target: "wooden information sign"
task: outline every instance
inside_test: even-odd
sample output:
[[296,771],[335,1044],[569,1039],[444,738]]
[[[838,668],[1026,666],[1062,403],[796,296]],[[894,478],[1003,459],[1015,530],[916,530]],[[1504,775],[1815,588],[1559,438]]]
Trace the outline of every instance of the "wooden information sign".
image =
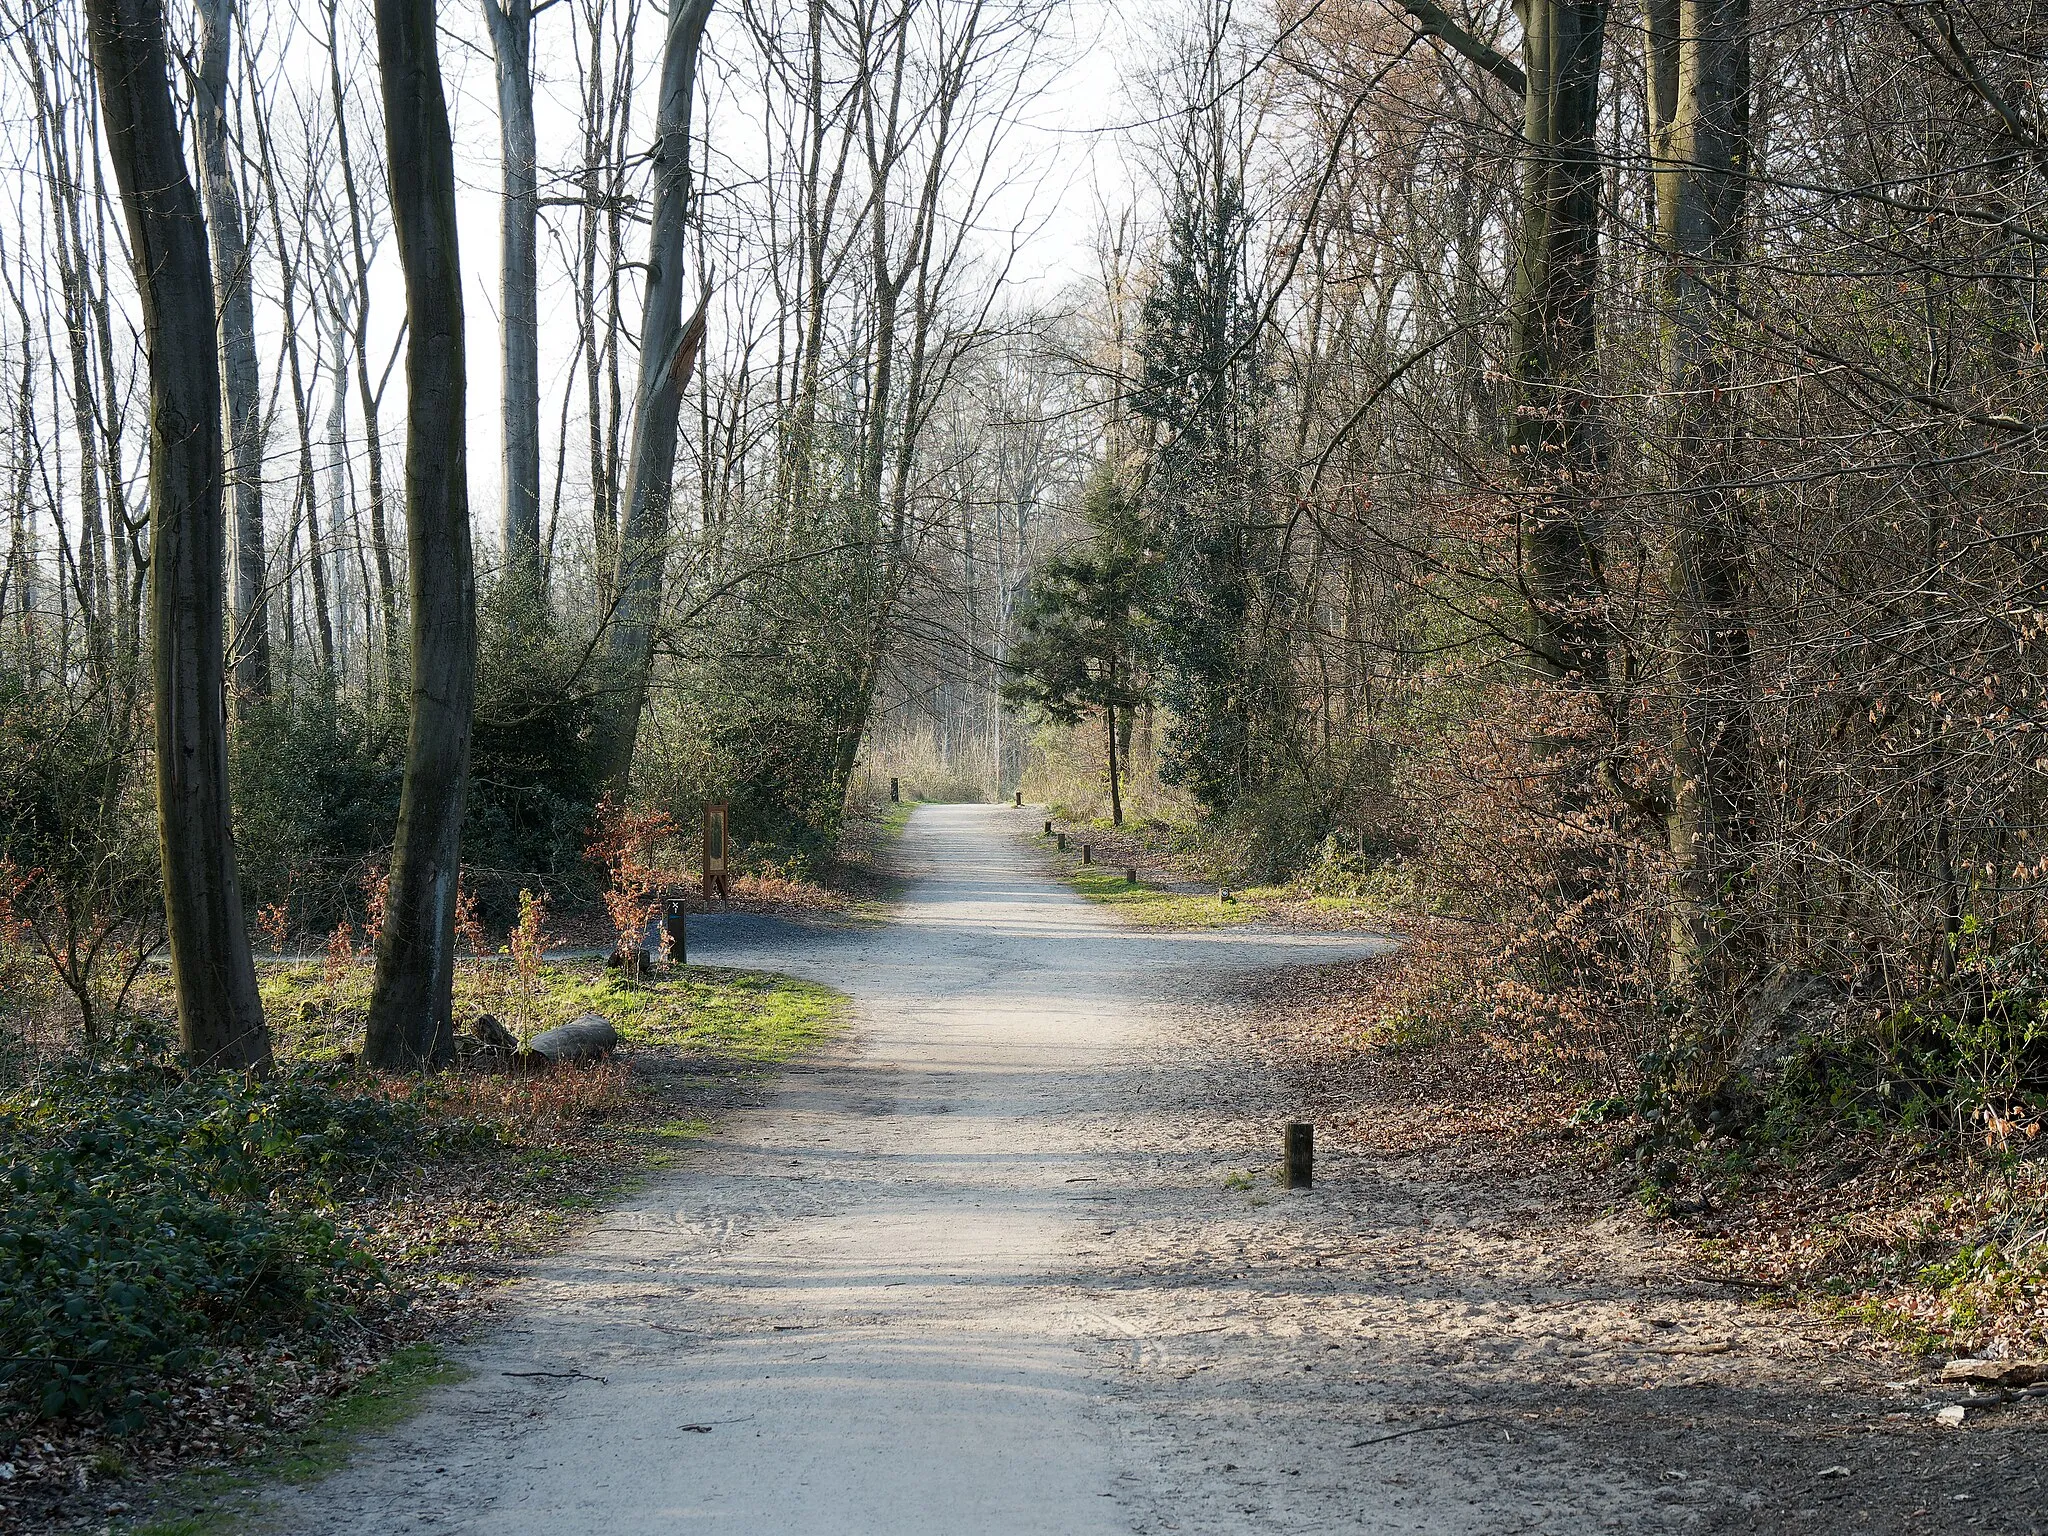
[[706,804],[703,819],[703,895],[707,903],[713,898],[714,890],[720,900],[729,902],[728,871],[729,866],[728,803]]

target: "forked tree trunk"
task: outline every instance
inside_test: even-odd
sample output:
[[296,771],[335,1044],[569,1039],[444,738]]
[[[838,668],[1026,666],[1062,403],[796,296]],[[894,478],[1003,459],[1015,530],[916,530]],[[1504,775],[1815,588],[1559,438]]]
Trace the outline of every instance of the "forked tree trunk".
[[476,667],[475,596],[466,483],[464,332],[451,138],[439,64],[433,0],[376,0],[376,15],[393,217],[407,297],[406,372],[408,403],[405,482],[409,564],[411,686],[408,748],[384,922],[376,944],[375,976],[364,1055],[372,1065],[411,1069],[443,1063],[453,1055],[452,996],[456,906]]
[[86,0],[105,136],[128,226],[150,370],[153,677],[160,849],[173,983],[183,1048],[197,1065],[255,1069],[268,1066],[270,1050],[241,903],[228,795],[223,622],[225,533],[221,396],[205,221],[184,160],[178,114],[172,100],[160,0]]
[[228,75],[235,0],[199,0],[199,65],[194,113],[202,190],[211,242],[213,276],[219,305],[220,359],[226,399],[230,525],[232,529],[233,694],[238,703],[266,701],[272,684],[263,511],[264,423],[251,282],[251,244],[231,163],[227,115]]
[[690,191],[690,122],[700,45],[714,0],[678,0],[671,11],[665,43],[653,150],[654,184],[643,322],[615,582],[616,603],[608,643],[613,689],[598,744],[599,765],[607,780],[623,784],[630,770],[639,721],[647,693],[671,527],[670,510],[681,392],[704,336],[703,308],[686,324],[683,311]]
[[539,372],[538,351],[536,138],[531,67],[532,8],[529,0],[481,0],[493,47],[500,115],[502,193],[500,215],[501,251],[501,317],[502,533],[505,573],[523,599],[536,598],[541,590]]
[[1741,908],[1754,838],[1748,623],[1745,607],[1746,545],[1738,496],[1742,429],[1732,390],[1731,351],[1720,337],[1743,249],[1743,222],[1749,167],[1749,0],[1654,0],[1648,10],[1648,75],[1658,231],[1664,262],[1660,320],[1672,528],[1666,572],[1675,709],[1669,843],[1675,868],[1669,980],[1682,995],[1721,989],[1738,977]]

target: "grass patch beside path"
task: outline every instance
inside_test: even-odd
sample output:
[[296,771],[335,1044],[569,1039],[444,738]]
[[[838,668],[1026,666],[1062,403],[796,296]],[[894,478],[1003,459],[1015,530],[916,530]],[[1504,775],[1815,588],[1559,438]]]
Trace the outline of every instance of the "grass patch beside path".
[[1231,892],[1232,900],[1224,902],[1214,890],[1206,893],[1181,892],[1143,883],[1129,883],[1123,870],[1079,863],[1078,854],[1061,855],[1052,853],[1062,875],[1079,894],[1145,926],[1179,929],[1219,928],[1259,921],[1268,915],[1273,891],[1267,888]]
[[311,1483],[342,1467],[361,1436],[397,1427],[417,1412],[433,1389],[466,1379],[470,1373],[432,1342],[418,1342],[396,1350],[337,1397],[304,1429],[281,1437],[264,1452],[236,1466],[189,1473],[175,1479],[155,1499],[156,1512],[146,1523],[132,1528],[134,1536],[228,1536],[244,1527],[254,1508],[254,1494],[265,1482]]
[[[691,965],[648,982],[633,982],[594,960],[565,960],[544,964],[529,989],[506,963],[480,962],[461,966],[455,985],[455,1016],[460,1023],[489,1012],[523,1039],[593,1011],[612,1021],[627,1048],[711,1055],[729,1064],[771,1065],[780,1063],[825,1039],[842,998],[829,988],[774,974]],[[258,979],[280,1056],[313,1061],[338,1061],[360,1050],[369,1004],[371,969],[366,960],[337,975],[313,962],[265,966]]]
[[[1082,896],[1117,910],[1124,918],[1144,926],[1173,929],[1214,929],[1269,921],[1306,930],[1385,933],[1405,927],[1409,915],[1375,893],[1342,894],[1317,889],[1312,881],[1239,885],[1206,878],[1187,850],[1188,832],[1155,822],[1112,826],[1107,820],[1073,820],[1053,814],[1055,832],[1066,832],[1068,849],[1060,853],[1055,838],[1044,835],[1045,807],[1028,807],[1015,812],[1014,830],[1053,863],[1056,872]],[[1093,847],[1093,863],[1080,861],[1084,844]],[[1126,880],[1126,869],[1136,870],[1137,882]]]
[[[1228,902],[1221,898],[1218,886],[1186,890],[1190,882],[1174,879],[1171,884],[1160,883],[1158,866],[1128,829],[1120,831],[1103,824],[1053,824],[1067,833],[1068,850],[1060,853],[1056,840],[1042,834],[1045,817],[1036,806],[1016,812],[1015,830],[1046,858],[1058,875],[1079,894],[1142,926],[1186,930],[1221,928],[1257,922],[1269,916],[1276,900],[1287,893],[1276,887],[1232,888]],[[1080,855],[1083,843],[1093,844],[1096,862],[1084,864]],[[1140,878],[1134,883],[1126,878],[1126,868],[1136,868]]]

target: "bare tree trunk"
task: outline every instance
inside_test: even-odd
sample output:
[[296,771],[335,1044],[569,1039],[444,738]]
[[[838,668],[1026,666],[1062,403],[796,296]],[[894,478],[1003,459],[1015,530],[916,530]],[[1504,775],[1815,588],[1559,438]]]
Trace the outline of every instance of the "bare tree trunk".
[[686,325],[683,312],[690,191],[690,122],[700,44],[714,0],[685,0],[673,9],[665,44],[653,151],[654,187],[640,353],[616,577],[616,609],[607,644],[615,688],[597,758],[605,778],[622,784],[629,771],[648,684],[670,534],[670,510],[681,393],[705,334],[702,306]]
[[531,66],[532,10],[529,0],[481,0],[495,55],[500,118],[502,193],[500,216],[501,248],[501,411],[503,447],[502,539],[506,574],[527,595],[538,596],[541,589],[540,530],[540,448],[537,261],[538,216],[535,131]]
[[95,581],[109,521],[103,502],[100,436],[92,377],[91,346],[82,227],[77,207],[81,192],[65,132],[64,108],[51,92],[35,28],[27,25],[19,33],[36,110],[37,136],[44,183],[56,200],[50,215],[69,363],[69,410],[79,452],[79,548],[74,587],[91,657],[102,666],[109,660],[103,627],[103,582]]
[[[259,175],[270,216],[272,239],[281,275],[282,347],[288,370],[298,449],[298,512],[306,521],[309,566],[324,688],[334,687],[337,660],[325,560],[322,550],[319,489],[313,447],[309,394],[302,364],[299,322],[299,290],[309,243],[303,221],[296,252],[286,239],[274,157],[261,91],[245,53],[245,79],[254,96]],[[316,313],[316,375],[318,366]]]
[[374,558],[386,685],[394,697],[398,689],[396,587],[385,518],[385,481],[378,411],[380,392],[371,386],[368,340],[370,301],[369,264],[362,198],[356,177],[347,126],[346,98],[341,71],[336,0],[328,0],[325,10],[330,70],[330,93],[334,110],[338,154],[349,221],[355,280],[355,303],[352,342],[357,387],[364,426],[369,500],[369,524]]
[[233,698],[261,702],[269,697],[271,664],[263,522],[264,429],[251,280],[251,248],[238,189],[231,170],[227,110],[229,57],[235,0],[199,0],[199,62],[194,113],[199,151],[199,176],[211,242],[214,283],[219,302],[220,360],[226,401],[232,546],[232,614]]
[[1116,707],[1113,702],[1105,705],[1104,713],[1108,756],[1108,777],[1113,826],[1122,827],[1123,816],[1120,792],[1119,762]]
[[1599,470],[1600,447],[1588,404],[1599,274],[1598,227],[1600,82],[1607,0],[1516,0],[1523,27],[1524,120],[1522,213],[1510,354],[1515,393],[1511,446],[1527,488],[1520,537],[1537,666],[1552,677],[1598,688],[1607,673],[1607,631],[1599,589],[1598,531],[1594,524],[1589,482]]
[[406,475],[412,686],[408,748],[384,924],[377,940],[375,976],[364,1055],[374,1065],[412,1069],[442,1063],[453,1055],[452,1001],[454,926],[476,667],[475,596],[466,481],[464,331],[451,137],[439,65],[434,0],[376,0],[392,211],[407,294],[406,376],[408,392]]
[[87,0],[107,145],[128,226],[150,365],[153,628],[158,816],[172,976],[184,1049],[202,1067],[266,1067],[270,1050],[241,903],[228,796],[223,623],[224,529],[221,391],[216,365],[215,310],[204,219],[184,161],[178,116],[171,97],[162,13],[157,0]]
[[1666,573],[1675,702],[1669,843],[1676,871],[1669,971],[1674,988],[1689,995],[1733,981],[1741,967],[1733,946],[1754,835],[1748,622],[1745,605],[1747,551],[1737,490],[1742,430],[1732,391],[1731,350],[1723,333],[1743,245],[1743,218],[1749,174],[1749,0],[1654,0],[1649,9],[1649,87],[1659,243],[1664,257],[1661,332],[1672,525]]
[[332,383],[326,424],[327,461],[329,466],[329,525],[328,540],[332,561],[332,586],[334,609],[338,621],[336,638],[337,680],[345,680],[348,671],[352,617],[346,535],[350,518],[350,491],[347,461],[347,405],[349,385],[349,334],[339,308],[331,310]]

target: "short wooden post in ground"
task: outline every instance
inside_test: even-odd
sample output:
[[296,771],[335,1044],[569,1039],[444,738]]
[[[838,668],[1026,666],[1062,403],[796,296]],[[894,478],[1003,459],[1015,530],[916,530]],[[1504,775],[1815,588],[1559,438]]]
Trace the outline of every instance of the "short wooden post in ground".
[[1136,867],[1126,867],[1126,874],[1127,884],[1134,885],[1138,883],[1138,877]]
[[892,803],[900,802],[900,780],[892,775],[890,793],[890,799]]
[[1058,851],[1063,852],[1067,851],[1067,835],[1063,832],[1056,833]]
[[1014,804],[1016,808],[1022,808],[1022,800],[1021,789],[1015,792]]
[[1054,831],[1052,820],[1047,819],[1043,825],[1043,835],[1049,837],[1053,835]]
[[667,957],[671,966],[680,967],[687,964],[686,951],[686,903],[679,899],[668,899],[663,924],[667,947]]
[[1092,845],[1084,843],[1082,846],[1082,861],[1084,865],[1088,864],[1092,864]]
[[1290,1122],[1285,1127],[1284,1186],[1290,1189],[1306,1189],[1313,1186],[1313,1125],[1305,1122]]

